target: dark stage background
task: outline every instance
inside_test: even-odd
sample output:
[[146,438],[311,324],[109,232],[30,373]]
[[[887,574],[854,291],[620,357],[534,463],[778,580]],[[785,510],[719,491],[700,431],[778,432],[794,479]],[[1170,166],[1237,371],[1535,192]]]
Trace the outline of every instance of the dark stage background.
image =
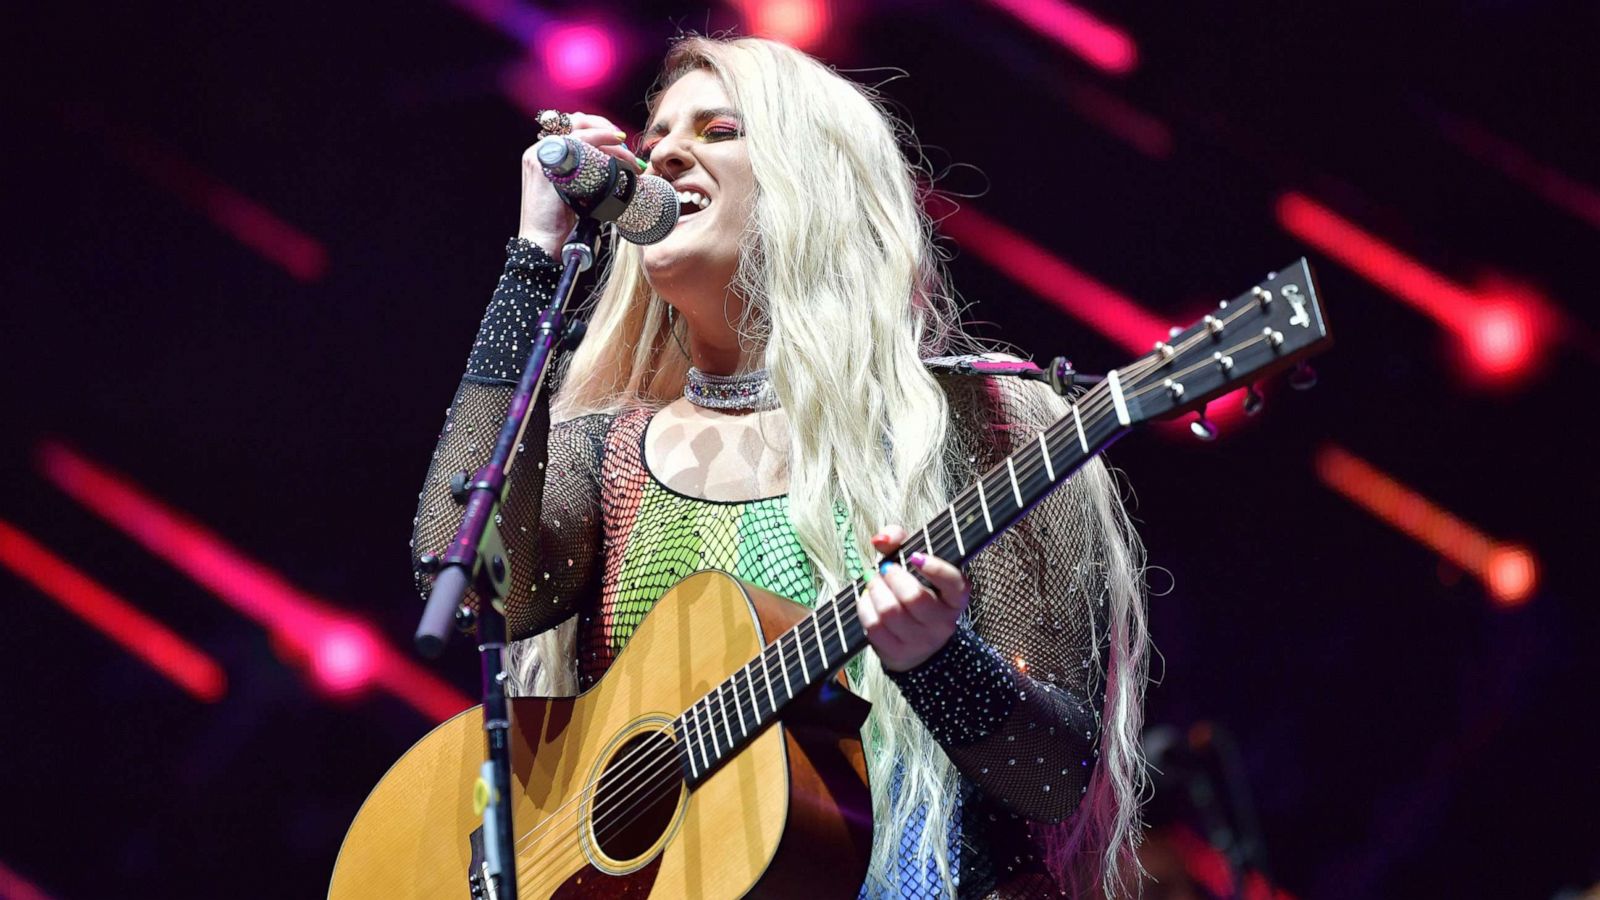
[[[460,3],[38,4],[8,13],[0,366],[8,405],[0,448],[0,666],[0,895],[65,897],[321,897],[344,829],[373,781],[475,684],[476,661],[463,643],[431,669],[404,652],[417,612],[405,547],[421,475],[517,218],[518,161],[540,104],[605,112],[636,130],[655,63],[678,28],[806,28],[806,15],[827,16],[816,53],[883,89],[915,126],[945,189],[974,196],[947,230],[954,278],[986,335],[1042,360],[1064,352],[1090,372],[1121,364],[1158,337],[1115,317],[1096,327],[1070,304],[1112,290],[1165,324],[1185,323],[1303,253],[1313,260],[1338,342],[1309,394],[1271,384],[1262,417],[1225,417],[1220,441],[1197,444],[1180,425],[1132,436],[1113,449],[1151,557],[1157,666],[1148,719],[1181,735],[1231,737],[1255,807],[1271,885],[1295,897],[1550,897],[1600,881],[1600,850],[1589,824],[1600,801],[1594,746],[1596,613],[1586,566],[1597,496],[1588,396],[1598,375],[1592,276],[1600,218],[1596,138],[1600,7],[1584,2],[1261,3],[1256,5],[859,2],[725,5]],[[1204,824],[1169,780],[1155,810],[1191,879],[1220,887]],[[1020,271],[971,247],[1002,222],[1047,253]],[[190,646],[190,655],[141,630],[105,592]],[[187,689],[130,649],[192,673]]]

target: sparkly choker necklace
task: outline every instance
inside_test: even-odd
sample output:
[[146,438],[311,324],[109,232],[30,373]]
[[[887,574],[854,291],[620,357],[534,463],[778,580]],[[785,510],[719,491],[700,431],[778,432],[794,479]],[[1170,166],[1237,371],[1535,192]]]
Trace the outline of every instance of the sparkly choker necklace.
[[733,410],[744,409],[758,411],[776,409],[779,404],[766,369],[733,376],[721,376],[706,373],[692,366],[688,371],[684,395],[689,402],[700,407],[721,410]]

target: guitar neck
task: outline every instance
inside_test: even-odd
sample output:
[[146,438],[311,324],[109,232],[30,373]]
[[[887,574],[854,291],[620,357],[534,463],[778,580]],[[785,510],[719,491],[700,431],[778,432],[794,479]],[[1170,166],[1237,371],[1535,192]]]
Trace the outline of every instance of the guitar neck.
[[[865,586],[859,578],[767,646],[761,654],[680,715],[675,725],[686,750],[683,769],[690,784],[699,782],[773,720],[797,696],[826,679],[867,646],[866,634],[857,616],[855,599]],[[947,507],[908,538],[895,557],[902,565],[912,553],[923,552],[962,566],[1089,460],[1128,430],[1127,401],[1114,371],[1106,380],[1081,396],[1065,417],[1039,433],[957,495]]]
[[[1330,340],[1310,267],[1303,258],[1278,271],[1184,329],[1174,329],[1148,354],[1121,370],[1114,370],[1070,407],[1068,414],[988,471],[910,538],[896,555],[899,562],[918,550],[962,565],[1101,450],[1138,423],[1203,408],[1208,400],[1289,366],[1326,347]],[[868,644],[856,613],[856,598],[865,586],[858,579],[778,638],[757,657],[692,706],[677,721],[686,778],[696,784],[777,716],[796,696],[823,681]]]

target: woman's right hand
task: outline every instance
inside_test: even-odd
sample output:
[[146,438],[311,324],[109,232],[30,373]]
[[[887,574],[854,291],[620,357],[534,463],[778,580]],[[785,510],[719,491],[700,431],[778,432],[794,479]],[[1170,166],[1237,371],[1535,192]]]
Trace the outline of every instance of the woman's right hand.
[[[559,256],[560,248],[576,223],[576,217],[546,178],[531,145],[522,154],[522,192],[519,236],[536,244],[553,256]],[[572,126],[571,136],[594,146],[640,171],[639,160],[625,144],[626,135],[605,117],[574,112],[570,117]]]

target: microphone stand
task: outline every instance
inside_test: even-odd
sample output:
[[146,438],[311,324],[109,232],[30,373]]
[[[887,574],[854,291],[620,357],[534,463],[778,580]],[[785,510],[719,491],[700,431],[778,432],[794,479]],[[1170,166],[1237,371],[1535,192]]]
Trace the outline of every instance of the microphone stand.
[[[516,856],[509,798],[511,789],[510,714],[503,661],[506,638],[504,603],[509,587],[509,566],[505,543],[497,525],[508,474],[534,410],[551,356],[563,345],[574,346],[581,337],[581,323],[565,324],[566,309],[580,274],[592,267],[600,220],[581,209],[578,223],[562,248],[563,271],[554,296],[539,315],[531,351],[490,458],[469,483],[464,517],[458,532],[440,559],[435,581],[414,639],[420,654],[435,659],[443,652],[453,622],[477,629],[487,753],[473,801],[482,805],[485,874],[499,883],[486,886],[487,896],[510,900],[517,899]],[[470,584],[481,601],[476,612],[462,603]]]

